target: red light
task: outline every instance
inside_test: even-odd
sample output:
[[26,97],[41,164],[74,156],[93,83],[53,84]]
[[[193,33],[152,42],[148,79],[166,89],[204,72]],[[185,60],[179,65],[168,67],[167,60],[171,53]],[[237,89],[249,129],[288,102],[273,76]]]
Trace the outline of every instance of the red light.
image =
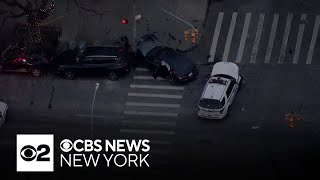
[[127,24],[128,22],[128,20],[124,18],[123,20],[122,18],[121,24]]

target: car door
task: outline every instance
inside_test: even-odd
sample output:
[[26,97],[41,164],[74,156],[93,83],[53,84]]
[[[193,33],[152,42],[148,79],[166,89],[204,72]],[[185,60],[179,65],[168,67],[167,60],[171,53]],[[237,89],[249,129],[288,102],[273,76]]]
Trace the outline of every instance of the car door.
[[83,59],[79,60],[79,62],[78,63],[74,65],[74,67],[77,72],[84,73],[89,73],[94,70],[94,65],[93,67],[94,62],[94,58],[90,57],[84,57]]
[[227,102],[231,105],[233,102],[235,95],[235,91],[237,87],[237,83],[236,82],[232,80],[233,81],[230,81],[229,85],[226,92],[227,100]]

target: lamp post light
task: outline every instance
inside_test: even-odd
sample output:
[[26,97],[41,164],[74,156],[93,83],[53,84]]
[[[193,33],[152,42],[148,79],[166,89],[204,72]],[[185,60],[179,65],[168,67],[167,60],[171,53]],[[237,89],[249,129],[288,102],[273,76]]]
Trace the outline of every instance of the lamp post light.
[[98,89],[100,84],[98,83],[96,83],[94,94],[92,102],[91,115],[91,135],[93,138],[93,117],[94,105],[95,101],[96,93]]

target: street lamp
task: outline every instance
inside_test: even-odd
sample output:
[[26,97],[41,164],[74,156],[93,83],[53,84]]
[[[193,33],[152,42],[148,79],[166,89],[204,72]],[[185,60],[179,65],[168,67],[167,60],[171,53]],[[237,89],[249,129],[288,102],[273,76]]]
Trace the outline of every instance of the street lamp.
[[99,83],[96,83],[94,94],[92,103],[91,116],[91,135],[93,138],[93,117],[94,105],[95,101],[96,93],[99,87]]

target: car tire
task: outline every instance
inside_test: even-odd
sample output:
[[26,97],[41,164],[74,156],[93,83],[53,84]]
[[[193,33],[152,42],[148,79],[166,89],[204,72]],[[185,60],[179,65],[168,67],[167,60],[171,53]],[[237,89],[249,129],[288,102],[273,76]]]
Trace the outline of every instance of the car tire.
[[112,71],[108,73],[107,76],[109,80],[114,81],[118,80],[119,79],[119,75],[115,72]]
[[35,77],[40,77],[42,74],[42,70],[39,68],[32,68],[31,71],[32,76]]
[[169,81],[170,84],[175,84],[177,80],[171,75],[169,75],[165,78]]
[[0,72],[4,71],[3,70],[3,68],[0,64]]
[[75,77],[75,73],[71,71],[66,71],[64,74],[65,78],[69,80],[73,80]]

